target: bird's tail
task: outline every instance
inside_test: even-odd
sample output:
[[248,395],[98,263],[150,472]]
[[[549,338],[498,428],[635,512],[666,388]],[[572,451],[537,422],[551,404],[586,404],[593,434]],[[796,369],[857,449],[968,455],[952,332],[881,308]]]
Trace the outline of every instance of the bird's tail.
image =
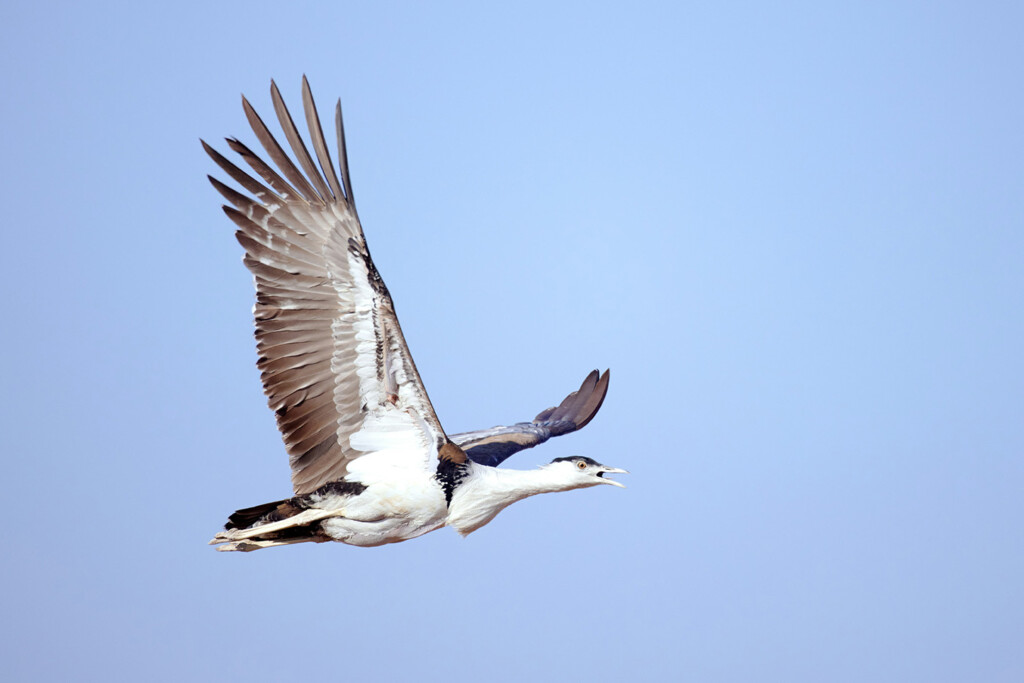
[[304,507],[302,498],[292,498],[241,509],[230,515],[224,531],[217,533],[209,544],[218,546],[217,551],[239,551],[246,552],[268,547],[306,542],[322,542],[333,540],[321,532],[320,520],[338,514],[333,511]]

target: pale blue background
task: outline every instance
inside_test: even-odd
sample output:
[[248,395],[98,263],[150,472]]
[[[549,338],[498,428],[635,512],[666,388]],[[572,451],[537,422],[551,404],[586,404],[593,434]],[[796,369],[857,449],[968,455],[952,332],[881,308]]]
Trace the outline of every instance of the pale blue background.
[[[355,680],[1024,681],[1024,98],[1024,13],[1018,3],[512,3],[179,3],[175,5],[5,2],[0,12],[4,304],[0,678],[7,680]],[[393,547],[303,546],[224,556],[205,545],[231,510],[289,495],[286,458],[260,390],[251,335],[251,285],[197,138],[252,140],[238,100],[243,91],[268,118],[271,76],[295,108],[305,72],[323,109],[344,98],[356,197],[375,258],[397,302],[407,337],[441,418],[451,432],[529,418],[574,388],[590,368],[612,367],[612,388],[601,414],[587,429],[510,460],[521,469],[577,452],[632,471],[626,491],[605,487],[524,501],[465,541],[448,529]]]

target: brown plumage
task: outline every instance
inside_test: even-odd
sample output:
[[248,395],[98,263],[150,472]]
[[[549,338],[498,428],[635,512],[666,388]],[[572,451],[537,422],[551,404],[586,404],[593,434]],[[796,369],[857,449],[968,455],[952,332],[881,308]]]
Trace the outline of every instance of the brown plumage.
[[298,164],[294,163],[244,96],[243,109],[256,136],[280,174],[238,140],[228,138],[227,143],[251,168],[262,182],[224,158],[204,142],[203,147],[221,169],[253,196],[247,196],[210,177],[211,183],[229,203],[223,210],[238,228],[236,235],[245,252],[244,262],[254,276],[257,292],[255,311],[258,365],[269,406],[274,410],[290,459],[295,494],[311,493],[326,483],[344,478],[349,463],[361,454],[349,442],[373,414],[412,423],[422,417],[443,459],[464,463],[466,455],[448,440],[433,409],[405,341],[391,299],[371,259],[354,206],[345,151],[340,101],[336,109],[340,179],[336,174],[307,80],[303,77],[301,97],[316,159],[309,153],[275,83],[271,83],[271,95],[279,123]]
[[462,447],[471,459],[482,464],[496,466],[511,455],[521,450],[539,445],[554,436],[560,436],[583,428],[593,419],[602,405],[607,393],[610,377],[609,370],[600,375],[595,369],[585,379],[578,390],[571,393],[557,406],[542,411],[532,421],[451,435],[451,439]]

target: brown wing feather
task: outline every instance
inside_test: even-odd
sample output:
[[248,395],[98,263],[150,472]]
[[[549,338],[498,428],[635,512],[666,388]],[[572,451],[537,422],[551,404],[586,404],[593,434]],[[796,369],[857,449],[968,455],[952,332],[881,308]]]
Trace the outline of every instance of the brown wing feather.
[[554,436],[558,436],[582,429],[593,419],[602,405],[607,393],[610,376],[608,369],[601,375],[594,369],[585,379],[578,390],[571,393],[556,407],[548,408],[537,415],[532,421],[451,435],[451,439],[463,449],[470,459],[482,465],[496,466],[516,452],[539,445]]
[[321,174],[317,169],[299,133],[274,81],[271,80],[271,94],[276,114],[292,150],[305,172],[305,177],[312,181],[313,186],[322,199],[329,200],[333,198],[333,194],[328,187]]
[[307,79],[303,75],[302,84],[303,105],[308,129],[310,133],[315,152],[321,167],[327,178],[335,198],[339,198],[344,196],[332,163],[315,104]]
[[314,151],[324,173],[317,169],[275,84],[270,89],[278,120],[299,165],[293,162],[245,98],[242,106],[255,134],[279,172],[236,139],[227,143],[269,187],[265,186],[203,143],[212,160],[255,199],[211,178],[212,184],[230,204],[224,211],[238,228],[237,238],[245,250],[245,263],[254,276],[258,299],[254,309],[261,378],[289,454],[295,493],[302,495],[345,475],[350,462],[367,451],[354,448],[350,440],[358,432],[371,444],[373,425],[385,419],[422,436],[425,459],[435,456],[463,463],[466,454],[448,441],[434,411],[405,342],[390,296],[372,261],[351,200],[351,190],[339,104],[336,123],[341,181],[335,173],[308,85],[303,78],[303,103]]

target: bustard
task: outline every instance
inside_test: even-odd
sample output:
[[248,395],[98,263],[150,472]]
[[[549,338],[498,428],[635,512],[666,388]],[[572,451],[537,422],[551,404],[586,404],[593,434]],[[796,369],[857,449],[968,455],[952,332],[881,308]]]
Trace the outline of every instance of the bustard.
[[307,80],[302,80],[303,111],[316,160],[308,152],[273,80],[270,91],[276,115],[299,166],[294,163],[243,96],[246,117],[277,171],[235,138],[226,142],[262,180],[258,180],[203,142],[206,152],[251,198],[210,177],[210,181],[230,204],[223,209],[237,227],[236,237],[245,250],[244,262],[254,277],[257,295],[254,311],[262,383],[290,456],[294,497],[236,511],[211,542],[219,550],[242,551],[303,542],[338,541],[358,546],[376,546],[410,539],[447,525],[466,535],[488,523],[507,505],[535,494],[617,483],[603,475],[626,472],[583,457],[560,458],[529,472],[497,467],[511,454],[584,427],[600,409],[608,387],[609,373],[590,372],[579,389],[529,422],[447,436],[428,397],[403,336],[390,295],[370,257],[353,199],[339,99],[335,112],[340,177],[336,174]]

